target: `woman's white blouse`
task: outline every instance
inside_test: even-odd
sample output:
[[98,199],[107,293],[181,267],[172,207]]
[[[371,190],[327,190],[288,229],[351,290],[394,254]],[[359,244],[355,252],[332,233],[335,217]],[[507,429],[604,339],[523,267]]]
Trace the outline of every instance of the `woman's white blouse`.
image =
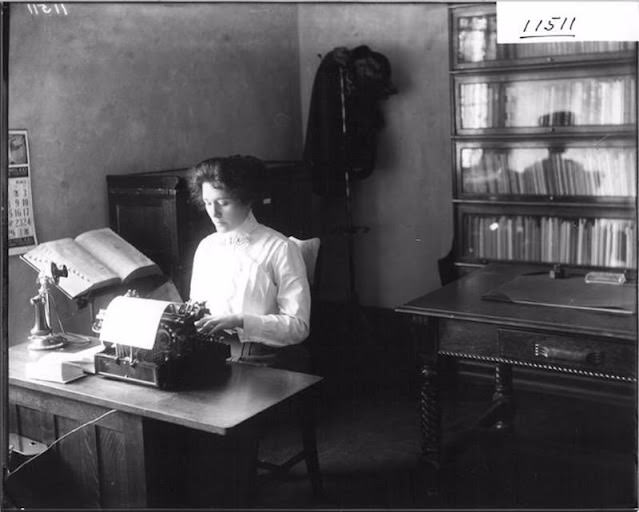
[[257,222],[250,212],[244,223],[235,230],[224,233],[215,232],[201,241],[194,256],[190,292],[190,300],[204,301],[213,316],[243,314],[244,327],[237,330],[241,342],[258,342],[273,346],[284,346],[298,343],[307,338],[309,331],[311,299],[305,264],[298,246],[280,233]]

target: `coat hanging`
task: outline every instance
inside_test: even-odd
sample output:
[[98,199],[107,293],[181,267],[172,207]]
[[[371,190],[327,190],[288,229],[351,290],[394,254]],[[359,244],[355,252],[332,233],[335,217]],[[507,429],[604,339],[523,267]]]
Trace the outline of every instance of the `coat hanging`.
[[363,179],[371,174],[375,165],[376,155],[377,133],[383,126],[384,122],[378,103],[397,91],[391,82],[391,69],[389,61],[384,55],[373,51],[367,46],[359,46],[352,50],[342,47],[334,49],[322,59],[313,84],[304,151],[304,161],[311,167],[314,192],[324,196],[343,196],[345,192],[345,172],[349,171],[349,178],[353,180]]

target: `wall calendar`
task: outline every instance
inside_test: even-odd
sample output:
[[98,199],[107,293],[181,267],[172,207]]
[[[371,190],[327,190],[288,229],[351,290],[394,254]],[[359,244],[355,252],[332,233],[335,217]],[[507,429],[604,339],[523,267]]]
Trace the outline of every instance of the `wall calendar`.
[[9,162],[8,185],[8,237],[9,255],[17,255],[25,252],[37,244],[32,202],[30,160],[27,130],[9,130]]

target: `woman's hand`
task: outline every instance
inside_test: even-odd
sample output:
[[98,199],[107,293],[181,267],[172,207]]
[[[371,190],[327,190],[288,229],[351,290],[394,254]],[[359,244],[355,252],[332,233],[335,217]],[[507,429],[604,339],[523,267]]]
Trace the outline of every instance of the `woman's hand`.
[[242,315],[213,316],[207,315],[193,324],[200,333],[207,335],[212,335],[224,330],[230,330],[243,327],[243,319]]

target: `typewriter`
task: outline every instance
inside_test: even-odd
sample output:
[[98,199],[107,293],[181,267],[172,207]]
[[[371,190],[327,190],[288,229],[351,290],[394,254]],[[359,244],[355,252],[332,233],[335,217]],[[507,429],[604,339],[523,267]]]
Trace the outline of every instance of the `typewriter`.
[[[197,332],[194,323],[208,313],[203,303],[194,302],[167,303],[157,324],[153,347],[145,348],[131,344],[122,344],[103,340],[105,349],[94,356],[95,370],[96,374],[106,377],[168,390],[183,388],[204,381],[210,381],[209,377],[226,373],[226,361],[230,356],[230,347],[224,342],[229,339],[229,335],[205,336]],[[100,310],[93,325],[93,332],[100,334],[103,329],[103,324],[109,308]],[[135,304],[135,299],[142,300],[134,296],[127,295],[130,304]]]

